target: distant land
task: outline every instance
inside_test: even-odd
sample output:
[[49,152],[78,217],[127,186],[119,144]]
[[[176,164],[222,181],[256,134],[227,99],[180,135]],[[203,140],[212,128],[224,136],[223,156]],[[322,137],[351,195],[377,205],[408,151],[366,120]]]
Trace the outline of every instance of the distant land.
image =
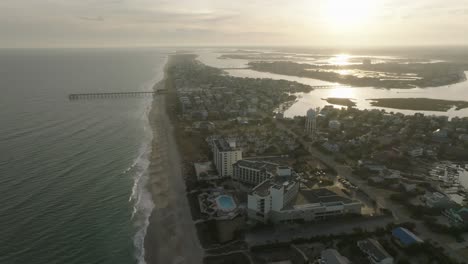
[[322,98],[322,100],[324,100],[331,104],[345,106],[351,107],[356,106],[356,103],[351,100],[353,99],[347,98],[340,98],[330,97],[328,98]]
[[468,101],[458,101],[444,100],[424,98],[382,98],[380,99],[369,99],[371,106],[390,108],[407,110],[426,111],[438,111],[445,112],[449,110],[455,106],[457,111],[468,107]]
[[442,86],[453,84],[466,80],[466,77],[462,67],[456,64],[446,63],[390,63],[368,64],[338,65],[320,65],[304,64],[287,61],[277,61],[271,62],[259,61],[249,63],[250,68],[257,71],[294,76],[310,78],[360,87],[397,88],[433,87]]

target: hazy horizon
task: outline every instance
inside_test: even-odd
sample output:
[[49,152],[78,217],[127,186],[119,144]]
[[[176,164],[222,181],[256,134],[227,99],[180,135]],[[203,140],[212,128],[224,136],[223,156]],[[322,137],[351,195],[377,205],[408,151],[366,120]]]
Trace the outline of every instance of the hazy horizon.
[[463,0],[416,0],[411,2],[400,0],[357,0],[353,1],[339,0],[319,1],[321,0],[287,2],[276,0],[241,3],[201,0],[193,1],[107,0],[87,0],[78,2],[63,0],[37,0],[29,1],[5,0],[0,3],[0,34],[2,35],[1,48],[15,48],[96,47],[164,46],[308,46],[318,47],[329,46],[371,47],[386,46],[390,47],[415,46],[468,45],[468,36],[462,33],[468,31],[468,8]]

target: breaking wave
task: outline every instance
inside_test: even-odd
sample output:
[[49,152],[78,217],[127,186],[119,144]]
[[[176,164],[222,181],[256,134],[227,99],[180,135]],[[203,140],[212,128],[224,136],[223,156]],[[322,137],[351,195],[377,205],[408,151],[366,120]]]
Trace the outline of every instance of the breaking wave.
[[[152,100],[145,100],[145,110],[141,118],[143,123],[145,135],[137,157],[134,161],[131,166],[126,169],[123,173],[130,175],[132,175],[134,181],[131,194],[129,198],[129,202],[133,203],[133,209],[131,217],[136,231],[133,240],[135,250],[134,255],[138,264],[146,264],[145,257],[145,250],[144,243],[146,234],[150,221],[151,214],[155,206],[153,202],[152,195],[148,187],[150,158],[152,149],[152,142],[153,136],[152,129],[149,122],[149,116],[152,105]],[[160,68],[156,69],[157,74],[155,78],[144,85],[145,90],[153,89],[154,84],[161,80],[163,76],[163,71],[166,61],[164,61]]]

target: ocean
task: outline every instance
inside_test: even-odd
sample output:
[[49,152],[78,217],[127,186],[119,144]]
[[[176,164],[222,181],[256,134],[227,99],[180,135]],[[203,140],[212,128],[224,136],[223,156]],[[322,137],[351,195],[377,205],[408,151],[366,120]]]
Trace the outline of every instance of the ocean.
[[143,242],[149,215],[153,206],[151,196],[146,190],[148,158],[152,136],[147,117],[151,106],[152,97],[82,100],[68,101],[69,93],[151,90],[153,85],[162,78],[168,51],[160,49],[76,49],[46,50],[0,50],[0,237],[0,263],[32,263],[37,264],[68,263],[110,263],[144,263]]

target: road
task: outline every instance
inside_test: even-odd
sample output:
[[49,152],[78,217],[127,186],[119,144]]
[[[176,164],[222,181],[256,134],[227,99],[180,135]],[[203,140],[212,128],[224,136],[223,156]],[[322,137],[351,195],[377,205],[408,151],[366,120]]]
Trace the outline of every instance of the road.
[[337,235],[346,234],[352,234],[358,228],[371,232],[376,230],[378,228],[385,228],[388,224],[393,222],[393,218],[390,216],[382,216],[348,219],[333,219],[328,221],[316,222],[311,222],[303,224],[277,224],[273,226],[249,232],[246,236],[245,240],[249,246],[249,247],[274,243],[289,243],[296,239],[307,239],[319,236]]

